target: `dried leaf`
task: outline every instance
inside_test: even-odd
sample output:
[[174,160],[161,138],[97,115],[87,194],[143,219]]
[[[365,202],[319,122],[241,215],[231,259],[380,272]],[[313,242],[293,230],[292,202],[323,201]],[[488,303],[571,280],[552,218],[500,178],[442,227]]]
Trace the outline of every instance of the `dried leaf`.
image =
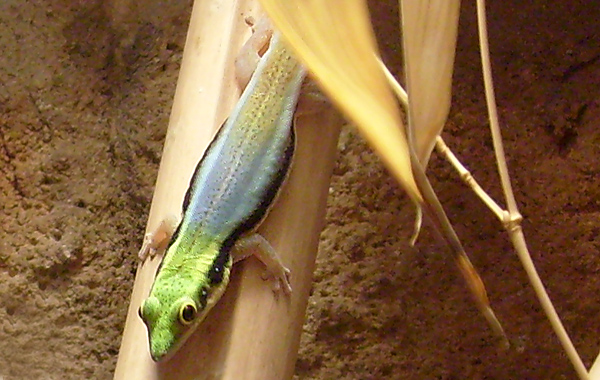
[[410,196],[416,202],[421,202],[421,196],[413,178],[407,142],[396,102],[377,61],[378,52],[365,0],[261,0],[261,4],[275,25],[282,33],[324,91],[349,119],[353,121]]
[[460,0],[401,0],[401,17],[403,32],[404,54],[407,89],[409,100],[409,137],[412,141],[419,162],[426,168],[431,153],[446,121],[450,107],[452,78],[456,43]]

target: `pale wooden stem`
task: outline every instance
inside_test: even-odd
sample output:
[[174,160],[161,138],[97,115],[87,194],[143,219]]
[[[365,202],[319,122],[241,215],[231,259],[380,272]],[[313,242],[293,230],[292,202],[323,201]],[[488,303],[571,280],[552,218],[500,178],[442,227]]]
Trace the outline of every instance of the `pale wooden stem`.
[[463,165],[445,143],[439,135],[436,139],[436,147],[439,153],[445,157],[458,172],[461,178],[482,200],[491,210],[502,223],[506,218],[507,211],[503,210],[481,187],[472,175]]
[[[280,254],[284,263],[292,270],[293,295],[274,297],[270,286],[260,278],[264,267],[252,257],[233,270],[231,283],[223,297],[204,322],[173,358],[164,363],[155,364],[149,356],[146,329],[136,313],[141,302],[147,296],[160,258],[148,260],[138,268],[114,378],[131,380],[184,379],[283,379],[292,377],[311,282],[319,236],[323,222],[330,175],[334,159],[340,120],[337,114],[325,110],[305,114],[298,122],[298,147],[291,174],[278,201],[260,231]],[[194,4],[179,78],[147,229],[153,231],[165,216],[180,212],[182,200],[194,167],[220,124],[226,117],[239,95],[234,77],[233,62],[245,38],[250,32],[243,19],[259,7],[255,0],[202,0]]]
[[[394,93],[404,106],[408,110],[408,96],[406,92],[402,86],[398,82],[388,68],[379,57],[376,57],[379,64]],[[414,247],[419,236],[422,225],[422,211],[421,207],[417,204],[415,204],[416,212],[414,223],[413,232],[412,236],[410,237],[409,244]]]
[[379,64],[384,73],[385,76],[397,97],[402,103],[407,110],[408,108],[408,96],[404,88],[400,85],[396,79],[379,57],[376,57]]
[[[511,214],[507,211],[500,208],[494,200],[483,190],[446,145],[439,136],[436,143],[438,149],[456,169],[460,173],[461,177],[496,215],[508,232],[512,242],[527,273],[531,284],[536,291],[539,300],[561,342],[565,340],[571,341],[558,317],[553,305],[536,270],[528,250],[520,224],[521,223],[520,214],[517,213],[517,219],[511,219]],[[556,315],[556,318],[551,318],[551,315]],[[538,293],[538,289],[543,290]]]
[[508,218],[504,222],[513,244],[532,285],[545,312],[556,334],[580,379],[589,379],[588,373],[561,321],[548,295],[533,263],[524,238],[520,224],[522,218],[518,210],[511,184],[505,157],[502,139],[498,121],[491,69],[485,9],[485,0],[477,0],[477,11],[480,45],[486,100],[489,114],[490,126],[499,173],[508,208]]
[[[224,90],[224,83],[228,80],[231,88],[235,88],[233,80],[233,70],[229,63],[236,52],[230,36],[235,25],[243,21],[241,17],[230,14],[237,8],[234,0],[229,0],[228,11],[210,10],[215,5],[210,1],[196,1],[193,8],[180,72],[164,148],[146,231],[153,231],[167,215],[180,214],[182,200],[194,167],[218,126],[227,114],[227,108],[234,104],[236,93]],[[157,367],[148,354],[148,339],[145,327],[137,314],[140,303],[148,294],[159,262],[158,258],[138,266],[114,378],[119,379],[158,379]],[[209,23],[209,14],[213,21]]]
[[598,355],[598,356],[595,360],[589,372],[589,376],[590,380],[600,380],[600,355]]
[[[545,291],[543,284],[536,270],[528,251],[520,223],[520,214],[517,213],[517,219],[511,219],[511,214],[507,211],[500,208],[494,200],[483,190],[446,145],[439,136],[436,143],[438,149],[458,171],[462,178],[495,214],[500,220],[505,228],[508,232],[514,246],[529,277],[530,282],[536,291],[539,300],[559,338],[561,342],[565,339],[570,340],[558,318],[551,318],[550,315],[557,315],[556,311],[549,297]],[[555,325],[557,320],[560,325]],[[538,292],[540,288],[542,292]]]
[[[547,315],[550,322],[561,343],[567,341],[572,345],[571,341],[564,328],[537,272],[528,250],[522,230],[520,214],[517,213],[515,219],[511,219],[511,214],[506,210],[501,209],[493,199],[481,188],[470,174],[462,165],[446,145],[444,144],[442,139],[438,136],[437,146],[439,151],[441,143],[445,152],[441,152],[461,175],[461,177],[495,214],[500,220],[507,232],[527,274],[530,282],[536,292],[539,301]],[[579,374],[581,379],[585,379],[588,377],[583,377]],[[463,169],[469,174],[463,174]]]

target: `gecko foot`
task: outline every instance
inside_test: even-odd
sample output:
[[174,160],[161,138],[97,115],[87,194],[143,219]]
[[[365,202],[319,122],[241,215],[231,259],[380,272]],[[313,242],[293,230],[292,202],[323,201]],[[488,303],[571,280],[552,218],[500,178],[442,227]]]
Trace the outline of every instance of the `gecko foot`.
[[281,290],[287,295],[291,294],[292,290],[290,282],[291,273],[289,269],[284,266],[278,254],[265,238],[258,233],[254,233],[243,237],[237,241],[232,250],[232,254],[235,262],[242,260],[252,255],[256,257],[265,265],[266,269],[262,276],[263,280],[273,279],[273,291],[277,293]]
[[280,273],[276,274],[267,269],[262,273],[262,279],[266,281],[272,281],[272,289],[275,294],[277,294],[282,290],[286,295],[290,295],[292,293],[292,289],[290,281],[291,277],[291,271],[286,267],[282,266]]
[[143,261],[148,257],[152,258],[156,255],[157,249],[155,245],[154,238],[154,232],[150,232],[145,235],[142,246],[138,254],[139,259]]
[[148,257],[152,258],[156,255],[158,251],[165,249],[173,234],[180,219],[172,214],[163,219],[158,227],[153,231],[147,233],[144,237],[143,244],[137,256],[143,261]]

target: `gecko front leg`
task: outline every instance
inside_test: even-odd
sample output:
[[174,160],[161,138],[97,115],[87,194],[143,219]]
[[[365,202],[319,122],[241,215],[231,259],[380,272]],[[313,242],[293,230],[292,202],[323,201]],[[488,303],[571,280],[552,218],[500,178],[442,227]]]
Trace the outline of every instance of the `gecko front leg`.
[[143,261],[148,257],[153,258],[159,251],[163,251],[167,246],[172,236],[180,221],[180,218],[174,215],[170,215],[161,221],[158,227],[153,231],[147,233],[144,237],[143,244],[137,256]]
[[291,294],[292,290],[290,282],[290,270],[284,266],[278,254],[268,241],[261,235],[257,233],[252,233],[242,237],[234,244],[231,252],[234,264],[252,255],[258,258],[265,266],[267,271],[267,275],[265,279],[272,277],[274,281],[273,291],[277,292],[282,288],[286,294]]

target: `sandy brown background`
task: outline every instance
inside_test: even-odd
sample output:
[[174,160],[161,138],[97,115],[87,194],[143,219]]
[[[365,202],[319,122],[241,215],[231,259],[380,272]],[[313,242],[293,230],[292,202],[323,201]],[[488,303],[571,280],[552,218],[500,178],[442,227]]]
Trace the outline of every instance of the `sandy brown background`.
[[[136,257],[148,212],[185,39],[191,1],[148,0],[142,4],[121,2],[42,0],[35,2],[2,0],[0,10],[0,379],[111,379],[115,364],[136,266]],[[448,213],[489,290],[493,306],[515,344],[509,352],[500,351],[445,250],[426,229],[416,249],[408,246],[413,211],[405,196],[355,131],[347,127],[342,134],[312,294],[296,374],[296,379],[571,379],[575,376],[529,288],[522,270],[500,225],[459,180],[451,168],[434,154],[430,176]],[[590,365],[600,349],[600,258],[600,23],[600,5],[593,2],[552,0],[527,2],[512,0],[489,2],[490,35],[497,94],[510,169],[525,220],[524,227],[534,259],[561,316],[586,364]],[[452,112],[444,137],[484,187],[499,197],[481,84],[473,4],[464,2],[462,7]],[[395,1],[372,1],[372,12],[386,59],[399,74],[401,66]]]

